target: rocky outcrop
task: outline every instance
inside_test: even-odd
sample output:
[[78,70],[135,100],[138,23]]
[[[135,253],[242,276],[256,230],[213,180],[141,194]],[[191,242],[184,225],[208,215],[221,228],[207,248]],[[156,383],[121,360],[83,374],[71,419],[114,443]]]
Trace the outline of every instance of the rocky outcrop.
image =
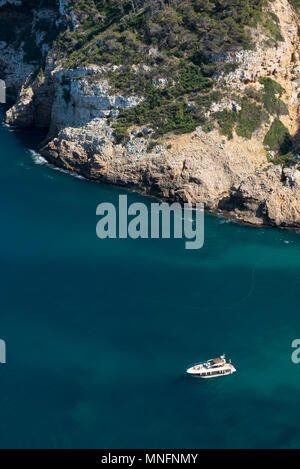
[[136,189],[146,194],[173,201],[194,203],[203,201],[207,209],[214,210],[220,209],[237,216],[237,218],[256,225],[265,224],[287,227],[300,227],[300,171],[296,169],[283,169],[279,166],[267,167],[265,153],[258,135],[246,144],[243,139],[236,137],[233,142],[224,141],[217,131],[207,134],[198,129],[192,136],[181,136],[175,139],[171,137],[152,154],[146,153],[146,140],[142,137],[136,137],[133,133],[125,151],[123,146],[113,144],[112,131],[104,119],[97,119],[90,122],[82,129],[67,128],[60,132],[59,137],[52,140],[42,150],[43,155],[51,162],[72,172],[80,173],[86,178]]
[[[235,135],[230,141],[220,135],[217,129],[207,133],[198,128],[192,134],[164,136],[150,152],[148,146],[152,128],[134,126],[130,129],[128,141],[124,145],[116,144],[107,118],[117,116],[120,110],[138,105],[144,98],[140,96],[125,96],[114,91],[107,82],[107,72],[112,69],[92,65],[68,71],[56,63],[55,55],[50,52],[47,57],[47,64],[43,76],[24,82],[17,103],[7,112],[7,122],[24,126],[40,125],[49,127],[48,141],[41,149],[41,153],[52,163],[91,179],[136,189],[144,193],[173,201],[197,203],[202,201],[209,210],[222,209],[250,223],[290,227],[300,227],[300,172],[297,167],[286,169],[268,163],[263,141],[267,129],[266,125],[254,133],[250,141]],[[299,124],[300,63],[299,46],[299,20],[288,0],[275,0],[270,6],[278,17],[284,40],[275,47],[265,46],[266,38],[261,30],[257,30],[256,50],[231,53],[226,56],[227,62],[236,61],[240,64],[232,73],[216,77],[219,83],[231,88],[233,94],[251,87],[258,90],[262,87],[259,81],[260,77],[271,77],[280,83],[286,91],[284,98],[290,114],[283,117],[283,122],[294,136],[298,131]],[[227,98],[218,104],[213,103],[211,112],[227,109],[239,112],[240,106],[236,100]],[[153,85],[163,88],[169,86],[169,80],[159,78]],[[68,1],[60,1],[61,12],[68,8]],[[225,59],[216,55],[215,60]]]
[[24,126],[41,126],[50,128],[50,135],[54,135],[66,127],[83,127],[89,122],[96,118],[105,118],[117,116],[120,108],[129,108],[137,105],[143,101],[144,97],[115,95],[112,91],[105,76],[109,69],[95,66],[80,68],[73,70],[65,70],[60,67],[56,67],[51,55],[49,55],[44,75],[33,80],[31,76],[27,79],[21,89],[18,101],[6,114],[6,123]]
[[[149,129],[136,129],[131,132],[130,139],[125,148],[121,145],[116,145],[113,140],[112,130],[107,124],[105,119],[94,119],[85,126],[77,128],[70,127],[60,131],[59,135],[42,148],[42,153],[54,164],[79,173],[88,178],[138,189],[145,193],[172,200],[177,200],[183,202],[205,202],[207,208],[214,209],[218,207],[220,200],[230,193],[231,188],[238,187],[242,180],[255,171],[258,166],[266,162],[264,150],[258,138],[254,138],[245,145],[243,139],[237,137],[233,142],[226,141],[222,138],[217,130],[208,134],[204,133],[199,127],[192,135],[171,136],[163,143],[155,148],[151,154],[147,153],[147,141],[144,135]],[[241,155],[241,144],[244,148]]]
[[11,107],[7,112],[6,119],[7,123],[24,127],[41,127],[48,128],[51,121],[52,108],[54,97],[54,86],[53,81],[50,76],[51,65],[51,61],[49,60],[44,74],[34,79],[30,73],[21,88],[19,94],[19,98],[14,106]]
[[276,226],[289,227],[300,227],[300,171],[297,169],[283,169],[277,166],[270,168],[267,172],[261,171],[249,176],[240,185],[237,191],[232,192],[230,199],[220,204],[222,208],[230,209],[235,208],[235,213],[250,223],[259,224],[264,223]]
[[51,72],[51,76],[54,88],[54,99],[52,108],[51,123],[51,135],[66,127],[83,127],[89,122],[96,118],[105,118],[117,116],[119,108],[129,108],[138,105],[145,98],[134,96],[124,96],[113,93],[105,76],[109,69],[104,67],[91,66],[72,70],[64,70],[59,68]]

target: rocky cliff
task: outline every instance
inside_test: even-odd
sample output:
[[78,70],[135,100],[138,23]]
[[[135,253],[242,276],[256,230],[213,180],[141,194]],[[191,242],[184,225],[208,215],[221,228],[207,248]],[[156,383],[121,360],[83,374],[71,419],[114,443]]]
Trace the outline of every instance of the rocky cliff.
[[[49,127],[49,134],[40,151],[52,163],[90,179],[133,188],[147,194],[173,201],[203,202],[208,209],[230,212],[246,222],[287,227],[300,227],[300,167],[298,163],[300,74],[299,17],[294,7],[295,2],[280,0],[269,2],[266,11],[273,22],[262,21],[245,27],[255,46],[249,48],[232,46],[228,49],[205,52],[210,58],[209,66],[214,68],[210,76],[205,69],[199,80],[194,64],[188,78],[165,73],[151,62],[161,51],[152,45],[144,46],[143,53],[152,59],[129,64],[97,61],[94,50],[95,44],[101,48],[105,40],[113,52],[116,46],[111,37],[102,39],[104,27],[100,28],[98,37],[91,34],[88,56],[77,52],[83,34],[82,27],[90,21],[84,9],[78,10],[73,1],[61,1],[32,6],[31,12],[22,19],[28,23],[32,42],[41,50],[41,61],[38,65],[27,58],[24,49],[24,35],[17,45],[8,40],[0,43],[0,78],[5,78],[17,100],[7,113],[6,122],[16,125]],[[149,93],[159,97],[160,112],[172,111],[171,99],[177,99],[176,87],[181,88],[184,81],[185,88],[176,104],[176,115],[163,133],[149,113]],[[40,28],[45,19],[56,27],[58,38],[62,29],[67,30],[65,41],[76,41],[71,57],[63,54],[59,40],[52,44]],[[133,75],[138,80],[142,76],[151,80],[151,88],[120,86],[125,77]],[[0,18],[18,14],[19,2],[2,2],[0,6]],[[144,14],[144,5],[133,2],[137,11],[136,16]],[[74,53],[79,63],[72,63]],[[192,73],[194,89],[189,84]]]

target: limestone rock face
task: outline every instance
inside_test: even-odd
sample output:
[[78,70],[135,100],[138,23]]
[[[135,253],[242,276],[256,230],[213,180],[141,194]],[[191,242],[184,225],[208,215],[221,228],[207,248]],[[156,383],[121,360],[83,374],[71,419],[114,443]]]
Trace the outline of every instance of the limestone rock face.
[[276,226],[291,227],[300,227],[300,171],[296,169],[283,169],[277,166],[269,169],[267,172],[261,171],[258,173],[250,176],[242,182],[238,190],[232,194],[232,207],[240,207],[243,218],[252,223],[264,223]]
[[[42,148],[42,152],[52,163],[80,173],[86,177],[138,189],[145,193],[172,200],[184,202],[204,202],[207,208],[216,209],[220,200],[229,195],[232,187],[238,187],[241,181],[265,161],[265,153],[261,143],[258,138],[254,138],[245,145],[243,139],[237,137],[233,142],[224,141],[217,130],[206,135],[200,128],[191,135],[171,137],[162,145],[156,146],[151,154],[147,153],[147,140],[142,136],[137,137],[135,131],[130,135],[130,139],[125,148],[120,145],[115,145],[113,141],[112,130],[107,124],[105,119],[94,119],[85,126],[78,128],[69,127],[61,130],[56,138]],[[244,147],[242,155],[240,148],[241,143]]]
[[8,97],[11,98],[16,98],[26,79],[30,74],[33,70],[33,66],[25,63],[23,59],[24,58],[24,54],[22,50],[17,51],[12,47],[7,45],[7,43],[3,41],[0,41],[0,71],[1,77],[5,79]]
[[83,126],[95,118],[100,118],[116,116],[119,108],[127,108],[138,105],[145,98],[132,96],[124,96],[113,93],[104,74],[109,71],[109,68],[94,66],[73,70],[64,70],[60,68],[56,69],[51,72],[51,76],[54,86],[54,99],[52,108],[51,123],[51,133],[54,133],[63,128],[72,126],[76,127]]
[[17,125],[24,127],[43,127],[48,128],[51,117],[54,95],[54,89],[53,82],[50,78],[49,74],[51,69],[51,62],[49,62],[45,70],[45,75],[39,78],[33,79],[30,73],[28,77],[21,88],[18,99],[15,105],[8,110],[6,116],[6,122],[10,124]]

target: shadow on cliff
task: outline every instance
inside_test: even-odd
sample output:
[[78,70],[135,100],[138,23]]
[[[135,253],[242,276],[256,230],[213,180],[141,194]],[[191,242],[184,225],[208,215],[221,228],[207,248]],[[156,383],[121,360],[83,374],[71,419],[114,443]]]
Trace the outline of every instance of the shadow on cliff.
[[16,127],[14,130],[14,134],[16,138],[19,142],[22,147],[28,148],[33,150],[38,151],[42,143],[45,139],[47,134],[47,129],[27,128]]

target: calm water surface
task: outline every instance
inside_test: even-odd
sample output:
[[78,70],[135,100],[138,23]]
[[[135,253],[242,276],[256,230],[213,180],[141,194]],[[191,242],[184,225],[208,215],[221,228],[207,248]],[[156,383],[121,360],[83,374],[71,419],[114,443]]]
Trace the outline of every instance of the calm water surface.
[[[101,201],[117,203],[122,190],[85,181],[48,167],[32,154],[42,136],[37,132],[23,131],[2,126],[0,132],[1,243],[0,335],[7,342],[7,364],[0,367],[0,448],[231,448],[300,447],[300,367],[291,362],[291,341],[300,336],[300,234],[280,230],[248,228],[207,214],[205,221],[205,247],[198,251],[186,251],[182,240],[98,240],[95,234],[96,207]],[[238,372],[231,376],[213,380],[193,380],[184,375],[187,365],[224,353],[231,357]],[[151,200],[129,192],[129,202],[140,201],[150,204]]]

